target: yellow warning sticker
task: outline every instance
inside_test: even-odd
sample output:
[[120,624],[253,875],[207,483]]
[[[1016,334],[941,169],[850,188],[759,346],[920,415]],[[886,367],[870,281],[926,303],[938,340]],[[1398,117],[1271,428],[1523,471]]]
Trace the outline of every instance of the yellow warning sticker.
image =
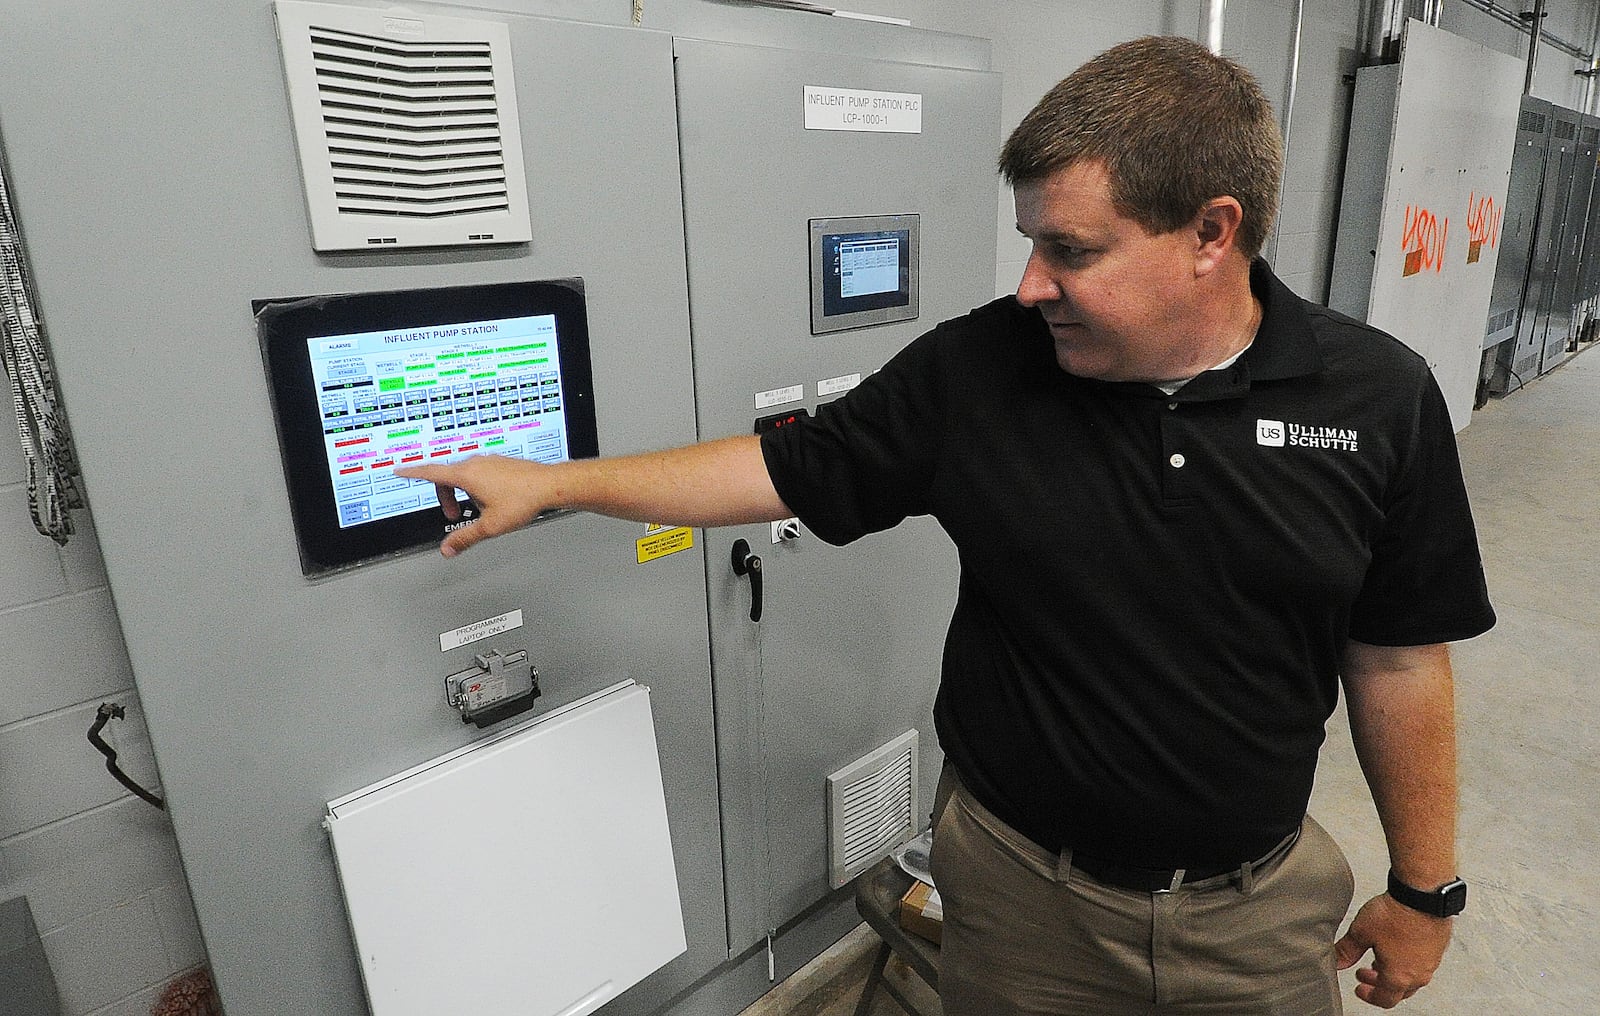
[[648,535],[636,541],[637,563],[643,564],[693,547],[693,530],[688,527],[677,527]]

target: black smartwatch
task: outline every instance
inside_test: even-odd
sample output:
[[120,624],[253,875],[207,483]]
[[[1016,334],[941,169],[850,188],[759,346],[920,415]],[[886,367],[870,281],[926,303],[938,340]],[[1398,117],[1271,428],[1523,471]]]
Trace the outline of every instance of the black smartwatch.
[[1448,918],[1460,914],[1465,908],[1467,893],[1467,883],[1457,878],[1434,890],[1428,891],[1415,888],[1401,881],[1391,869],[1388,876],[1388,894],[1401,904],[1425,914],[1439,918]]

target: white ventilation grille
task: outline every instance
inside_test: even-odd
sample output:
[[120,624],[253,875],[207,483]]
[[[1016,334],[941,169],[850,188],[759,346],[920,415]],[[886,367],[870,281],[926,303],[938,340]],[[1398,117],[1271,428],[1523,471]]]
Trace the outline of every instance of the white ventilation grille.
[[502,23],[433,16],[403,16],[374,9],[280,0],[275,9],[315,248],[319,251],[526,242],[531,235],[507,27]]
[[917,752],[918,732],[913,729],[827,777],[830,884],[837,889],[871,866],[917,832],[919,808]]

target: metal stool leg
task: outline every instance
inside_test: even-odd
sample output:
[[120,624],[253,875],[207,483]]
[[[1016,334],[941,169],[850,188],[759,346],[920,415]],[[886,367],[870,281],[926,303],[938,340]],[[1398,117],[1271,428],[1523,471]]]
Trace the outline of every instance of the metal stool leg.
[[886,943],[882,943],[873,962],[872,968],[866,980],[853,1016],[868,1016],[876,990],[883,979],[883,974],[888,960],[891,954],[891,947]]

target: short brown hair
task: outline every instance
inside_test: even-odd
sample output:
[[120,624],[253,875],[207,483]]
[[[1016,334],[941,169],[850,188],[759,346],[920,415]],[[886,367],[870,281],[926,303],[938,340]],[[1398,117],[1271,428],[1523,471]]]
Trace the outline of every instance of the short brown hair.
[[1259,254],[1275,216],[1283,160],[1280,133],[1269,101],[1249,70],[1191,40],[1174,37],[1147,37],[1120,44],[1091,59],[1048,92],[1010,135],[1000,154],[999,171],[1009,184],[1037,181],[1070,165],[1086,161],[1102,161],[1109,175],[1113,206],[1152,233],[1168,232],[1188,224],[1208,201],[1224,195],[1235,197],[1244,209],[1237,246],[1248,258]]

